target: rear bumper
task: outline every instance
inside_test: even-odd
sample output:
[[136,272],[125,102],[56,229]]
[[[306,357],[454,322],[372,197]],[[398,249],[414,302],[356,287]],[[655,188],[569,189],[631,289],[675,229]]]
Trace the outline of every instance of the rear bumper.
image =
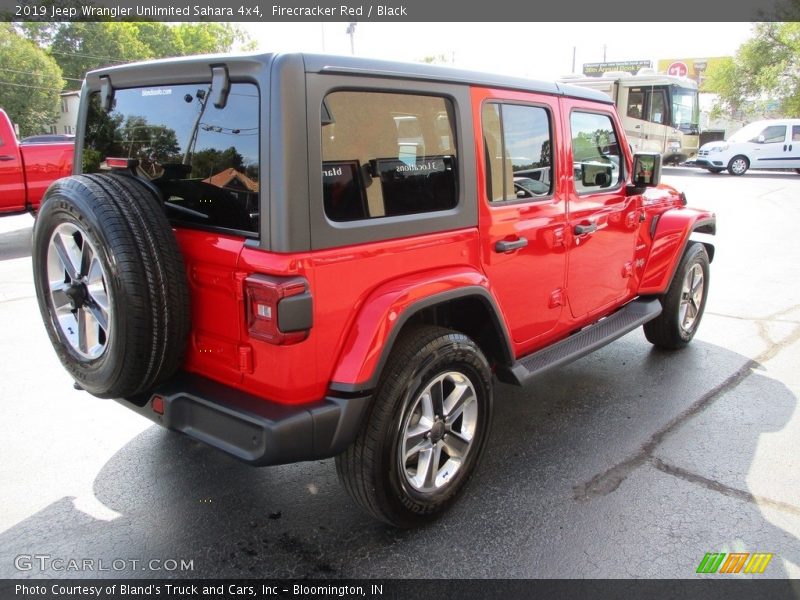
[[[284,464],[331,457],[343,451],[353,440],[357,434],[371,396],[365,395],[344,398],[328,397],[316,403],[298,406],[276,404],[196,375],[181,373],[145,396],[127,399],[117,399],[120,403],[159,424],[226,452],[248,463],[259,466]],[[163,399],[163,415],[154,410],[153,399],[157,396]]]

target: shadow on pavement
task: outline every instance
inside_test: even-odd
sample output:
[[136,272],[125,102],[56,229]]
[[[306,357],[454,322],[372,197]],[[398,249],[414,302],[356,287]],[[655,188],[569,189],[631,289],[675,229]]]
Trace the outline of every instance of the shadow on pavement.
[[[748,359],[718,346],[697,342],[681,353],[652,352],[644,341],[633,337],[542,378],[527,390],[499,385],[496,389],[496,413],[487,455],[466,494],[437,524],[415,531],[397,531],[372,520],[358,510],[338,484],[332,460],[256,469],[182,436],[151,426],[123,447],[104,466],[94,480],[94,497],[120,516],[105,522],[77,509],[67,496],[0,534],[0,577],[164,577],[164,571],[82,572],[16,572],[13,556],[41,552],[66,558],[141,559],[193,559],[194,571],[166,573],[171,577],[461,577],[677,577],[693,577],[704,552],[718,551],[717,539],[759,534],[758,546],[750,551],[776,552],[766,576],[787,577],[781,558],[800,565],[800,541],[765,518],[745,479],[761,434],[783,429],[796,408],[797,399],[781,382],[757,374],[762,419],[736,434],[728,468],[738,473],[717,490],[708,482],[657,470],[653,450],[688,422],[714,405],[719,397],[742,383],[727,381]],[[578,500],[574,494],[575,485],[631,458],[641,460],[593,496]],[[630,573],[631,556],[625,554],[625,545],[638,561],[648,551],[648,568]],[[659,402],[652,391],[664,387],[674,402]],[[708,371],[710,364],[727,366],[716,382]],[[663,487],[636,484],[650,472]],[[795,548],[789,556],[782,549]]]

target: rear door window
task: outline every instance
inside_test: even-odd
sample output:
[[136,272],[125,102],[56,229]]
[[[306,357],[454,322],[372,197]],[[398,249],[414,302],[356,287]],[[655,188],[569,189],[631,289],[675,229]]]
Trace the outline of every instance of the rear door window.
[[543,199],[551,194],[553,178],[552,138],[549,112],[544,107],[490,102],[483,105],[482,113],[483,138],[486,161],[487,196],[490,202]]
[[322,164],[321,169],[325,214],[332,222],[354,221],[447,210],[455,207],[458,201],[457,178],[457,156],[453,123],[453,108],[451,102],[444,97],[365,91],[335,91],[325,97],[322,108],[321,128],[322,140]]

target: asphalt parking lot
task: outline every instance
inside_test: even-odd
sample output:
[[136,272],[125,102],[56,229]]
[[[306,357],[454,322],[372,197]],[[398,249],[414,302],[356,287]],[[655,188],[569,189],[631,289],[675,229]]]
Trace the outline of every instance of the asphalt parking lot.
[[[75,390],[49,345],[34,298],[30,261],[30,216],[0,218],[0,485],[0,577],[353,577],[691,578],[707,552],[764,552],[774,556],[761,577],[800,578],[800,246],[800,174],[754,172],[738,177],[684,168],[665,168],[663,180],[685,191],[691,204],[717,211],[718,231],[708,307],[696,339],[686,350],[672,353],[653,350],[639,330],[588,357],[541,378],[530,388],[496,386],[496,413],[487,454],[462,500],[434,526],[406,533],[375,523],[355,507],[338,484],[332,460],[256,470],[179,435],[165,431],[114,403]],[[65,571],[54,568],[54,559],[101,559],[111,571]],[[171,561],[191,563],[191,569],[170,571]],[[50,557],[49,561],[18,559],[34,555]]]

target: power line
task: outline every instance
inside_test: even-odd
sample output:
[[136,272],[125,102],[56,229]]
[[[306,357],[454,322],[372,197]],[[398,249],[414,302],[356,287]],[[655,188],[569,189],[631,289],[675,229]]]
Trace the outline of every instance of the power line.
[[[0,71],[4,71],[13,73],[29,75],[34,76],[39,76],[39,73],[28,72],[5,68],[0,67]],[[84,81],[81,79],[71,78],[69,77],[61,76],[61,78],[74,81]]]
[[0,81],[0,85],[11,85],[9,86],[28,88],[37,89],[52,90],[60,92],[63,91],[63,88],[58,88],[42,86],[31,85],[25,84],[19,84],[11,82],[5,81]]
[[68,52],[56,51],[51,49],[47,51],[52,54],[58,54],[66,56],[75,56],[85,58],[90,58],[100,60],[106,60],[117,63],[124,64],[126,61],[115,59],[108,57],[104,57],[89,55],[79,53],[71,52],[73,53]]

